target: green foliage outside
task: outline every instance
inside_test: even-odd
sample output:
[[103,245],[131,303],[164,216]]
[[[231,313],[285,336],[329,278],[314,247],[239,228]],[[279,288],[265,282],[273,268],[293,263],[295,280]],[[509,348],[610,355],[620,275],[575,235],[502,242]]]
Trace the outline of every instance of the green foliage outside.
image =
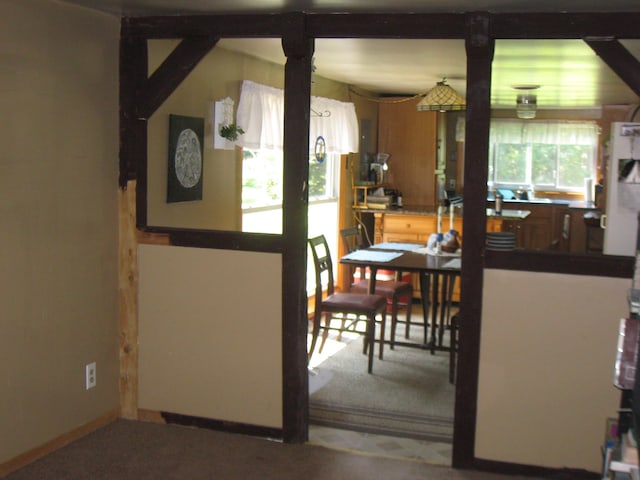
[[593,161],[594,147],[582,145],[523,144],[500,144],[495,147],[495,162],[492,169],[494,182],[498,184],[517,185],[563,189],[578,189],[583,188],[585,178],[593,175],[591,168]]
[[[281,152],[264,150],[258,151],[244,150],[242,185],[242,209],[276,206],[282,204],[283,186],[283,160]],[[309,163],[309,199],[327,198],[327,177],[328,159],[321,163],[316,161],[312,154],[308,159]]]

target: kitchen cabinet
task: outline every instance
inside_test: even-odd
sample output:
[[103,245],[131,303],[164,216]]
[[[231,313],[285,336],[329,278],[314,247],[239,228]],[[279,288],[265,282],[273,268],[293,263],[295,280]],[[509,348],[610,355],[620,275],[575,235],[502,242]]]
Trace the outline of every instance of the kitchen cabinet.
[[[510,231],[516,233],[516,247],[529,250],[549,250],[552,245],[552,239],[553,231],[552,226],[553,212],[553,205],[537,205],[533,203],[526,203],[526,210],[531,212],[524,220],[512,221],[506,221],[503,225],[503,231]],[[513,208],[506,201],[507,208]],[[490,207],[494,207],[491,202]],[[524,205],[519,205],[524,208]]]
[[399,190],[403,195],[403,202],[408,205],[422,205],[434,207],[437,203],[437,179],[436,175],[437,139],[437,112],[417,111],[416,106],[420,99],[387,99],[388,103],[380,103],[379,108],[378,131],[378,152],[390,154],[386,187]]
[[[586,212],[597,210],[591,205],[580,205],[580,202],[569,202],[565,203],[524,203],[518,205],[531,212],[525,219],[517,221],[504,220],[503,231],[511,231],[516,233],[516,247],[528,250],[554,251],[578,254],[585,253],[586,235],[586,230],[583,217]],[[512,206],[506,201],[507,209]]]

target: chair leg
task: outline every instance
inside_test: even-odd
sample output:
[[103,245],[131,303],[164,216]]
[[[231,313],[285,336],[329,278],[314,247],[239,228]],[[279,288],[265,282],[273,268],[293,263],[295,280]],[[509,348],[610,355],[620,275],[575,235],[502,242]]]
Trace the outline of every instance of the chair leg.
[[410,333],[411,321],[409,317],[410,316],[407,316],[405,324],[405,339],[410,339]]
[[395,337],[395,332],[397,323],[399,306],[399,298],[394,295],[392,299],[391,312],[391,322],[390,343],[390,347],[393,351],[394,347]]
[[375,314],[373,314],[367,318],[367,327],[365,336],[368,349],[368,373],[372,373],[374,350],[375,324]]
[[326,340],[328,336],[331,319],[331,314],[328,313],[324,315],[325,326],[323,329],[322,336],[322,340],[319,349],[319,353],[322,353],[322,351],[326,342]]
[[[383,358],[383,349],[385,340],[386,320],[386,308],[385,311],[382,315],[382,317],[380,323],[380,329],[379,352],[379,359],[382,360]],[[374,339],[375,337],[375,324],[374,326]]]
[[451,384],[455,384],[456,360],[457,347],[458,339],[458,318],[455,314],[451,319],[450,332],[450,350],[449,381]]
[[411,324],[412,303],[412,297],[413,296],[409,295],[407,303],[405,307],[406,319],[406,324],[409,325]]
[[320,316],[319,312],[314,312],[312,327],[312,338],[308,353],[308,359],[311,359],[317,342],[317,337],[319,332],[320,326],[319,324],[320,320]]

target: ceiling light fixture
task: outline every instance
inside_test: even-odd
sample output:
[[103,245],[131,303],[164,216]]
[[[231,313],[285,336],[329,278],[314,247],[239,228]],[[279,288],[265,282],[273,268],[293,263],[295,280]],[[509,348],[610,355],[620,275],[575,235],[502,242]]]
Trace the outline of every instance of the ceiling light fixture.
[[525,119],[531,119],[535,118],[537,109],[537,96],[532,92],[540,88],[540,85],[520,85],[512,87],[520,92],[517,96],[516,103],[516,114],[518,118]]
[[464,110],[466,107],[466,102],[464,98],[457,93],[455,89],[454,89],[446,83],[446,78],[442,78],[444,79],[436,84],[420,101],[417,106],[417,111],[438,111],[442,112],[456,110],[454,111]]

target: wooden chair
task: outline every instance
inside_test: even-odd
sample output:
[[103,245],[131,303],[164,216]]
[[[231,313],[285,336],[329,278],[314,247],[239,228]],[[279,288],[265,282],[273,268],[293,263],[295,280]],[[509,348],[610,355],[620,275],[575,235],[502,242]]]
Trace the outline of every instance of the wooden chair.
[[[374,294],[382,295],[386,297],[391,315],[391,325],[390,340],[391,348],[393,348],[395,338],[396,326],[398,322],[398,313],[401,308],[404,308],[406,312],[406,330],[405,335],[408,340],[411,321],[413,287],[410,282],[398,280],[381,280],[377,276]],[[341,236],[346,252],[349,252],[369,246],[364,241],[359,227],[351,227],[340,231]],[[350,286],[350,292],[357,293],[368,293],[368,282],[365,271],[361,271],[359,275],[359,279],[354,278],[355,271],[351,271],[352,282]],[[401,278],[401,274],[398,274],[398,278]]]
[[[379,357],[382,360],[387,301],[383,295],[371,295],[367,293],[336,293],[334,287],[333,267],[328,246],[324,234],[320,236],[308,239],[308,243],[311,249],[315,270],[315,307],[313,319],[313,325],[312,340],[308,355],[310,359],[315,348],[320,330],[323,330],[322,341],[318,351],[321,352],[329,331],[333,330],[341,332],[345,331],[357,332],[356,327],[359,321],[366,321],[366,326],[363,349],[364,354],[368,352],[368,372],[372,373],[376,322],[376,317],[380,314],[381,336]],[[327,296],[323,299],[323,278],[327,286]],[[338,326],[332,325],[332,320],[337,320]]]

